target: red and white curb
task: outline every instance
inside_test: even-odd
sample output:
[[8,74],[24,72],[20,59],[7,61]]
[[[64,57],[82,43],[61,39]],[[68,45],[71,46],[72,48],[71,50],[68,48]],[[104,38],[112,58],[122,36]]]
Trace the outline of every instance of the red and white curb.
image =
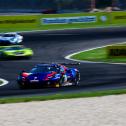
[[121,43],[117,43],[103,46],[89,49],[84,50],[73,53],[66,56],[65,55],[65,59],[72,60],[70,61],[75,61],[83,63],[98,63],[111,64],[115,64],[126,65],[126,63],[116,63],[102,62],[98,62],[90,61],[82,60],[72,59],[71,57],[77,54],[84,52],[90,51],[95,49],[104,48],[104,47],[113,45],[118,44],[126,44],[126,42],[119,42]]
[[0,84],[0,86],[3,86],[8,84],[9,82],[7,80],[0,78],[0,82],[1,80],[2,84]]

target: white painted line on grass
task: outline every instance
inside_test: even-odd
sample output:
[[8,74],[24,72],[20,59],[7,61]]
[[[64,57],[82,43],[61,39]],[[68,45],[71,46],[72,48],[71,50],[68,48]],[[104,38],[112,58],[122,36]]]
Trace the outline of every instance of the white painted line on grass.
[[0,81],[2,81],[2,84],[0,84],[0,87],[8,84],[9,82],[7,80],[0,78]]
[[89,49],[76,52],[69,55],[65,56],[65,59],[72,60],[70,61],[75,61],[85,63],[100,63],[109,64],[113,64],[126,65],[126,63],[116,63],[102,62],[98,62],[90,61],[82,60],[72,59],[71,57],[77,54],[84,52],[90,51],[96,49],[103,48],[109,46],[111,46],[117,44],[126,44],[126,42],[119,42],[121,43],[117,43],[103,46],[99,47],[97,47]]

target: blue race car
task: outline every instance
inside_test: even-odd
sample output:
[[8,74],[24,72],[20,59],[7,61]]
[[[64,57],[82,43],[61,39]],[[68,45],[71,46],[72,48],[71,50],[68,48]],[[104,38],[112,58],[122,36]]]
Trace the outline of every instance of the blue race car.
[[22,71],[18,77],[17,81],[19,85],[19,86],[21,89],[25,89],[30,88],[35,86],[40,87],[57,87],[73,85],[79,85],[80,77],[80,73],[78,69],[74,68],[69,68],[62,64],[50,64],[42,63],[44,64],[39,64],[32,68],[29,72],[23,71]]

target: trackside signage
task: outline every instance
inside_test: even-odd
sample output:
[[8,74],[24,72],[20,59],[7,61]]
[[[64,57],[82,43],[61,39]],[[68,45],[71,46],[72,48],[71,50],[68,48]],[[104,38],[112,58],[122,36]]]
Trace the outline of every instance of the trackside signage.
[[26,23],[35,23],[37,21],[34,19],[11,19],[13,20],[7,19],[8,20],[4,19],[6,20],[3,19],[1,21],[0,19],[0,24],[17,24],[21,23],[19,24]]
[[107,51],[108,57],[126,57],[126,45],[117,45],[115,46],[109,46],[107,47]]
[[111,18],[112,24],[122,25],[120,24],[125,24],[126,26],[126,12],[113,12],[112,11],[111,16],[112,20]]
[[39,16],[39,21],[40,23],[39,28],[46,29],[44,30],[49,29],[47,30],[52,29],[65,29],[82,28],[95,27],[109,25],[110,23],[110,14],[108,13],[102,12],[98,12],[100,13],[75,13],[69,14],[71,13],[59,14],[44,14]]
[[41,24],[46,24],[44,25],[48,24],[46,25],[51,24],[65,24],[80,23],[93,23],[97,22],[97,17],[95,16],[80,16],[76,17],[64,17],[50,18],[41,18]]
[[13,16],[15,15],[10,16],[6,16],[2,15],[4,16],[0,16],[0,28],[14,29],[14,28],[18,29],[22,29],[27,28],[27,29],[32,28],[36,28],[38,23],[38,16],[34,15],[19,15]]

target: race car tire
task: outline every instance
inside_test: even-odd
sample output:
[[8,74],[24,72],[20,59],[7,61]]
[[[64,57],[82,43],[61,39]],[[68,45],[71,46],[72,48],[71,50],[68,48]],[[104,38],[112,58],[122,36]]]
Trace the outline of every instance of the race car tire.
[[19,84],[19,88],[22,89],[29,89],[30,87],[26,84],[24,82],[24,84],[21,82],[17,83]]
[[57,82],[55,85],[56,88],[59,88],[60,86],[59,82],[58,84]]
[[55,87],[62,87],[64,81],[64,77],[62,76],[57,82],[55,85]]
[[0,57],[4,59],[5,58],[7,57],[6,54],[2,53],[1,53]]
[[80,78],[80,74],[79,71],[76,75],[76,76],[73,81],[73,85],[78,86],[79,84]]

